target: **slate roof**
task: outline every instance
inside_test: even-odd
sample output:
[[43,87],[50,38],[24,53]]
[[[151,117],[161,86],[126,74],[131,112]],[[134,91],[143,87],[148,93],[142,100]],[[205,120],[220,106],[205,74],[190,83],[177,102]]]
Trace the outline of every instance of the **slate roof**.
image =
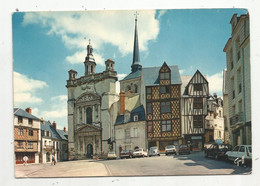
[[[145,87],[146,86],[153,85],[159,85],[159,70],[161,69],[161,65],[160,67],[147,67],[142,69],[142,73]],[[171,84],[182,84],[182,83],[178,67],[177,65],[169,66],[170,70],[171,68]]]
[[[128,122],[134,122],[133,117],[134,115],[138,115],[138,121],[145,121],[145,111],[143,105],[140,106],[131,111],[130,116],[130,121]],[[117,119],[116,120],[115,125],[125,124],[124,123],[124,115],[118,115]]]
[[35,120],[40,120],[40,119],[29,113],[20,108],[14,108],[14,115],[19,116],[21,116],[25,118],[29,118]]
[[53,138],[60,139],[61,141],[62,138],[58,133],[48,121],[45,121],[41,122],[41,130],[45,130],[51,132],[51,137]]
[[64,130],[58,129],[56,130],[57,132],[63,140],[68,140],[66,136],[68,135],[68,132],[65,133]]
[[137,70],[137,71],[131,73],[126,76],[123,80],[127,80],[136,78],[141,76],[142,71],[141,70]]

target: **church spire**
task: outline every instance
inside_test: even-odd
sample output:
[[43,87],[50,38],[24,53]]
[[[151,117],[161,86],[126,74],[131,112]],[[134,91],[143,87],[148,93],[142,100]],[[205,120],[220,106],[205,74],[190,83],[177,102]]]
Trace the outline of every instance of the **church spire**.
[[135,30],[134,41],[133,56],[133,60],[131,68],[132,72],[136,72],[137,70],[141,70],[142,68],[142,66],[140,62],[139,48],[138,41],[137,23],[137,17],[138,13],[136,11],[135,17],[136,15],[135,20]]

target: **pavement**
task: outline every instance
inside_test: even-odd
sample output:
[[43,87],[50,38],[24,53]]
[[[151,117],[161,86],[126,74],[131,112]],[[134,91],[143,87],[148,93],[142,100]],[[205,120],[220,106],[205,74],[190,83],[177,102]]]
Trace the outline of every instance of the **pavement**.
[[205,158],[203,152],[193,152],[189,155],[172,155],[166,156],[163,154],[159,157],[125,159],[109,160],[91,160],[93,159],[85,160],[59,162],[55,165],[51,165],[50,163],[44,164],[30,164],[25,166],[23,165],[15,165],[15,174],[16,178],[32,178],[73,177],[95,177],[118,176],[151,176],[160,175],[164,176],[177,175],[220,175],[243,174],[251,174],[251,167],[238,167],[230,162],[220,161],[210,158]]

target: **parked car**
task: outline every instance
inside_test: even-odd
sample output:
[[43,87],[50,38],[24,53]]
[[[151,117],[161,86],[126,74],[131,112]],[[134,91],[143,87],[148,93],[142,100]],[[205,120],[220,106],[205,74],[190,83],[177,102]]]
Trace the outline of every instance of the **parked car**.
[[214,157],[216,159],[225,159],[226,152],[231,150],[231,145],[227,144],[223,144],[215,143],[213,144],[209,147],[210,148],[205,149],[205,157]]
[[190,154],[190,149],[188,145],[187,144],[183,144],[179,146],[179,154]]
[[115,152],[112,151],[108,153],[107,158],[108,159],[116,159],[117,157]]
[[244,158],[245,164],[250,165],[251,165],[252,161],[252,150],[251,145],[237,145],[239,146],[235,146],[232,151],[230,151],[226,152],[226,159],[229,160],[233,161],[237,159],[237,158],[240,159]]
[[176,145],[168,145],[170,146],[166,146],[165,149],[165,155],[171,154],[175,154],[176,155],[177,154],[177,150],[175,146]]
[[133,157],[147,157],[148,155],[147,151],[146,151],[142,148],[137,148],[139,149],[135,149],[135,151],[133,153]]
[[154,147],[150,147],[149,153],[149,157],[154,156],[160,156],[160,152],[158,147],[156,146],[152,146]]
[[120,158],[122,159],[125,158],[132,158],[133,156],[133,152],[130,150],[122,150],[120,154]]

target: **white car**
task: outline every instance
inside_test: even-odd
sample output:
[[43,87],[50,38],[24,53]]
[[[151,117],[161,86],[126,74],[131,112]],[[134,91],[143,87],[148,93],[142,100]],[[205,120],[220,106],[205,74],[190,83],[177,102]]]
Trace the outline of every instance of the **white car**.
[[107,156],[107,159],[116,159],[117,157],[116,153],[114,152],[109,152]]
[[169,145],[165,147],[165,155],[167,156],[169,154],[175,154],[176,155],[177,154],[177,150],[175,145]]
[[226,152],[226,156],[227,160],[235,161],[244,159],[246,165],[247,164],[251,164],[252,162],[252,150],[251,145],[238,145],[237,147],[236,145],[232,151],[228,151]]
[[138,148],[140,149],[136,149],[133,153],[133,157],[147,157],[148,155],[147,151],[146,151],[142,148]]

